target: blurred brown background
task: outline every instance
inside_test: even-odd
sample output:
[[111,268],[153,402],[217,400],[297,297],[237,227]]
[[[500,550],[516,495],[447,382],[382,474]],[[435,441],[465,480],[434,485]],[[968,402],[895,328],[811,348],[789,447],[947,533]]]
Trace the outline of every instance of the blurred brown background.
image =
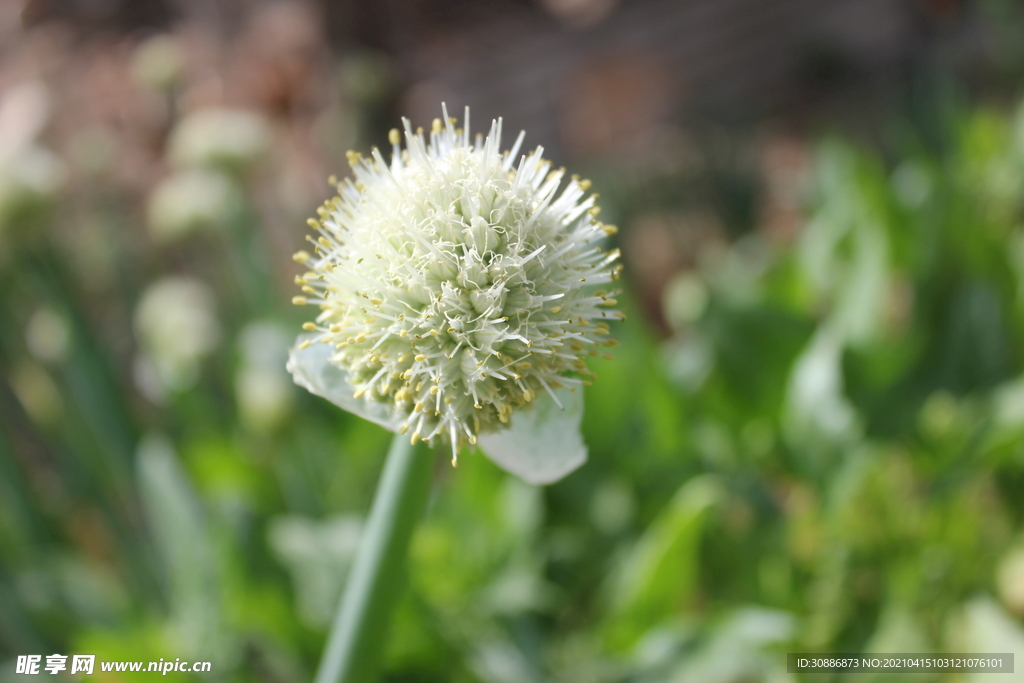
[[[539,0],[535,2],[340,2],[225,0],[7,0],[0,8],[0,93],[22,82],[45,82],[46,92],[34,105],[14,106],[7,128],[41,132],[58,153],[91,165],[108,163],[123,192],[140,197],[166,173],[165,146],[174,119],[209,106],[261,110],[272,124],[273,167],[260,180],[261,209],[280,282],[290,281],[294,229],[324,195],[326,175],[345,172],[344,151],[381,142],[403,114],[421,125],[435,117],[442,100],[456,113],[469,104],[478,129],[495,116],[504,116],[507,131],[528,130],[527,144],[543,144],[556,163],[616,171],[601,192],[623,191],[616,219],[628,224],[634,276],[653,320],[661,325],[658,298],[671,273],[693,263],[700,246],[756,227],[785,238],[799,222],[797,180],[806,160],[806,136],[837,127],[867,138],[878,135],[893,112],[925,119],[936,116],[935,93],[955,82],[1001,97],[1020,74],[1022,37],[1019,2],[942,0],[720,0]],[[77,230],[82,259],[104,260],[88,230]],[[650,192],[651,178],[671,178],[669,197]],[[138,231],[142,219],[124,228]]]

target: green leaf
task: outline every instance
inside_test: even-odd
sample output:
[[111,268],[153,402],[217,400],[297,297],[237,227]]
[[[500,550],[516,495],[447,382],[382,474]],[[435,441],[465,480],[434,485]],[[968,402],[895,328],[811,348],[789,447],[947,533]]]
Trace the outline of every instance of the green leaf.
[[341,594],[345,579],[359,543],[362,526],[362,518],[354,515],[341,515],[320,521],[293,514],[277,516],[269,522],[268,543],[292,577],[299,613],[305,623],[314,628],[323,628],[329,623]]
[[667,507],[651,524],[627,556],[613,585],[611,626],[613,645],[623,646],[633,642],[641,633],[687,606],[698,585],[699,543],[708,511],[722,499],[721,483],[712,475],[703,475],[692,479],[679,490]]
[[222,619],[222,603],[215,557],[204,513],[170,442],[164,437],[151,435],[144,438],[138,447],[137,466],[140,491],[148,522],[166,568],[172,619],[177,642],[185,654],[225,660],[226,634]]

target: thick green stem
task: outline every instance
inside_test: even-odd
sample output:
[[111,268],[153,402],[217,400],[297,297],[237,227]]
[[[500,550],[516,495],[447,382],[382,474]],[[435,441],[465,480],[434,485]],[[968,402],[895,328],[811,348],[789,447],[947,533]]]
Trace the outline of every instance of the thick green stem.
[[377,674],[391,614],[403,586],[407,550],[414,529],[424,509],[432,478],[433,452],[425,446],[411,446],[408,437],[396,435],[393,439],[365,529],[315,679],[315,683],[371,683]]

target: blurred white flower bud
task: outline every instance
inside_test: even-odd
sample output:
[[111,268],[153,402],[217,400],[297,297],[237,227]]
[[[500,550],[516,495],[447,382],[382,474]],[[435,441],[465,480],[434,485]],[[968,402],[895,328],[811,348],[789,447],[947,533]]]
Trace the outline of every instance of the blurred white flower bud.
[[271,133],[269,124],[263,116],[256,112],[237,109],[212,108],[197,111],[187,116],[175,129],[170,140],[169,153],[171,160],[180,166],[219,165],[230,167],[244,166],[257,160],[267,152],[270,146]]
[[932,187],[932,182],[926,171],[918,164],[910,162],[904,162],[894,170],[891,180],[896,197],[903,206],[908,209],[919,209],[925,202],[931,193]]
[[959,405],[955,396],[945,390],[939,390],[932,393],[922,406],[918,415],[918,427],[923,435],[930,439],[938,441],[948,440],[956,430],[960,421],[959,416]]
[[663,306],[665,318],[672,328],[678,330],[696,322],[706,310],[709,298],[706,286],[698,276],[690,273],[682,273],[674,277],[666,287],[663,297]]
[[50,110],[50,99],[46,86],[40,81],[30,81],[13,86],[0,94],[0,162],[7,158],[13,151],[32,144],[48,121]]
[[39,146],[35,140],[49,118],[49,97],[45,86],[38,82],[28,82],[13,87],[0,96],[0,227],[20,221],[25,214],[50,198],[63,185],[65,174],[64,166],[54,154]]
[[15,151],[9,156],[0,160],[0,227],[13,224],[20,221],[24,215],[45,204],[63,184],[65,176],[64,166],[54,154],[36,145],[30,145]]
[[70,331],[66,319],[48,307],[39,308],[32,316],[26,328],[26,343],[30,353],[39,360],[50,362],[61,362],[67,357],[70,339]]
[[294,385],[285,368],[290,343],[289,334],[273,323],[261,321],[248,324],[242,331],[239,340],[241,361],[235,380],[236,399],[241,422],[254,431],[268,432],[279,426],[290,413],[294,397]]
[[99,175],[110,171],[113,167],[118,155],[119,138],[116,132],[105,126],[95,125],[83,129],[77,132],[69,139],[67,149],[67,158],[74,170],[84,175],[91,176]]
[[257,366],[243,366],[236,377],[235,388],[241,422],[252,431],[268,432],[278,427],[289,414],[292,404],[292,384],[287,376],[270,368]]
[[[199,361],[215,348],[220,338],[220,329],[215,315],[213,295],[207,287],[194,279],[183,277],[167,277],[151,285],[143,294],[136,307],[134,321],[137,337],[157,379],[165,390],[180,391],[191,388],[198,378]],[[148,395],[146,387],[139,386]]]
[[176,37],[165,35],[157,35],[144,40],[133,53],[131,66],[132,74],[136,82],[155,90],[165,90],[171,88],[181,76],[184,64],[183,48]]
[[1017,546],[1007,553],[998,566],[996,581],[998,593],[1004,605],[1012,612],[1017,615],[1024,615],[1024,546]]
[[38,424],[49,425],[55,424],[63,411],[63,401],[57,385],[42,366],[32,361],[26,361],[15,367],[10,378],[12,389],[31,419]]
[[241,192],[232,179],[217,171],[204,169],[192,169],[179,172],[167,178],[158,185],[150,196],[147,208],[147,222],[151,235],[158,241],[171,241],[195,230],[221,226],[230,221],[240,210],[242,199]]
[[627,483],[618,478],[611,478],[599,484],[594,491],[590,506],[590,518],[597,529],[607,534],[615,534],[625,529],[634,518],[636,506],[635,496]]

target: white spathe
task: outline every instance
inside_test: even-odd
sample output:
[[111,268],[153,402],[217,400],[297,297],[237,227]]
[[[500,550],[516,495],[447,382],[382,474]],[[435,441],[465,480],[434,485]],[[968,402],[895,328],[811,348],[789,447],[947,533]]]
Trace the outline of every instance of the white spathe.
[[[556,393],[561,409],[550,396],[540,396],[531,410],[515,412],[507,429],[482,435],[478,443],[486,456],[502,468],[531,484],[544,485],[557,481],[583,465],[587,458],[587,450],[580,432],[584,404],[581,390],[560,389]],[[290,351],[287,368],[298,384],[312,393],[328,400],[345,410],[394,432],[399,432],[404,417],[384,403],[366,401],[354,398],[351,386],[344,370],[329,361],[331,349],[319,343],[300,350],[297,346]]]

